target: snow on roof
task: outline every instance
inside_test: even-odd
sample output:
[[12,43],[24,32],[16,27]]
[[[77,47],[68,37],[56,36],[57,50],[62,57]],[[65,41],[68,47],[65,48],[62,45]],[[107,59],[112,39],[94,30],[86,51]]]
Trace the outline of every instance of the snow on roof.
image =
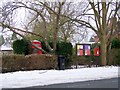
[[101,43],[99,42],[93,42],[87,41],[89,42],[81,42],[77,44],[90,44]]
[[79,44],[94,44],[96,42],[82,42]]
[[0,49],[0,50],[4,51],[5,50],[13,50],[13,48],[9,45],[10,46],[6,45],[3,44]]

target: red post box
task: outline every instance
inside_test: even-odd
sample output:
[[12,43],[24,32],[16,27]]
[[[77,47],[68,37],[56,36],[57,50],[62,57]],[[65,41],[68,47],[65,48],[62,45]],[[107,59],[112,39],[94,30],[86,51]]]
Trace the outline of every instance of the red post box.
[[[37,40],[33,40],[32,43],[33,44],[39,47],[40,48],[42,48],[42,46],[41,42]],[[37,53],[41,55],[42,54],[42,50],[39,50],[35,48],[36,47],[32,45],[33,51],[33,53]]]
[[94,50],[94,56],[100,56],[100,48],[99,47],[95,47]]

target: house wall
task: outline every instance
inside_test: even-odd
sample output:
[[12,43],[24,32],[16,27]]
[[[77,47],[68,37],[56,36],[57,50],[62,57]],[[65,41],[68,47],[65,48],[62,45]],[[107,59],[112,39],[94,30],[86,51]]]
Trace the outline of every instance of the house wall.
[[0,74],[2,70],[2,54],[0,50]]
[[5,54],[13,54],[13,51],[11,50],[2,50],[2,53]]

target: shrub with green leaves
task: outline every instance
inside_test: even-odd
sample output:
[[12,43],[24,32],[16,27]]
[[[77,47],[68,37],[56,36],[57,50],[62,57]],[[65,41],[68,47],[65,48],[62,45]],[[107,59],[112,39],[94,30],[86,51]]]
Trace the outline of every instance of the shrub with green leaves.
[[110,52],[109,52],[107,57],[108,59],[108,64],[111,65],[120,65],[120,39],[116,38],[115,37],[112,41],[112,44]]
[[[45,44],[45,42],[43,41],[41,41],[42,45],[42,49],[49,53],[51,53],[48,48]],[[49,42],[49,44],[53,49],[53,42]]]
[[112,44],[111,48],[120,48],[120,40],[116,38],[112,40]]
[[30,42],[24,39],[20,39],[22,40],[17,40],[13,42],[13,50],[15,54],[22,54],[27,55],[31,53],[32,51],[31,45]]
[[[59,55],[63,55],[65,58],[66,63],[65,61],[67,67],[68,66],[69,66],[71,61],[72,49],[72,44],[71,43],[61,42],[57,42],[57,47],[56,54]],[[49,52],[48,48],[46,47],[44,42],[42,42],[42,48],[48,52],[50,53],[52,52]],[[53,42],[49,42],[50,46],[52,47],[53,46]]]
[[[57,47],[56,54],[59,55],[63,55],[67,56],[68,55],[72,55],[72,44],[71,43],[61,42],[57,42]],[[44,42],[42,42],[42,48],[46,51],[50,53],[52,53],[48,50],[48,46],[47,48]],[[49,42],[49,44],[53,49],[53,42]]]
[[118,49],[118,53],[117,53],[115,61],[116,65],[119,65],[120,67],[120,49]]
[[111,49],[111,50],[108,54],[108,58],[107,56],[108,60],[108,65],[120,65],[120,49]]
[[73,44],[64,42],[60,42],[58,43],[57,44],[57,50],[56,51],[58,55],[64,55],[65,56],[72,55],[72,45]]
[[71,43],[62,42],[58,42],[60,43],[57,43],[57,50],[56,51],[57,55],[63,55],[65,58],[65,63],[66,67],[69,67],[71,62],[72,62],[72,56],[71,58],[72,54],[72,49],[73,51],[72,47],[73,48]]

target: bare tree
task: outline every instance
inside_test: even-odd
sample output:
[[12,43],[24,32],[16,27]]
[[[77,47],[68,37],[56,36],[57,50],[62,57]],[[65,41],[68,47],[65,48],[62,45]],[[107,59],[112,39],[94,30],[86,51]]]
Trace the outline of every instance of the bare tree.
[[[65,1],[64,0],[61,2],[58,1],[54,2],[44,2],[36,0],[35,1],[31,2],[33,1],[29,2],[30,1],[26,2],[22,1],[18,2],[19,1],[13,2],[8,2],[4,7],[3,6],[1,10],[2,14],[0,22],[0,26],[4,28],[8,28],[11,31],[19,35],[24,38],[25,33],[31,34],[34,35],[41,37],[44,41],[46,45],[49,49],[49,50],[53,50],[55,53],[56,50],[57,36],[60,26],[59,28],[60,18],[62,17],[60,17],[63,5],[65,4]],[[14,21],[12,21],[14,17],[12,17],[13,13],[18,9],[20,9],[21,8],[25,8],[30,11],[30,12],[34,14],[34,18],[27,24],[31,25],[32,22],[36,22],[36,21],[40,23],[41,25],[42,23],[42,30],[39,30],[44,33],[35,33],[28,30],[22,29],[15,27],[15,26],[12,22]],[[49,32],[52,32],[53,44],[53,49],[50,46],[48,42],[49,42]]]
[[[116,28],[117,14],[118,10],[120,9],[120,5],[117,1],[115,2],[107,2],[106,0],[102,0],[97,2],[91,1],[93,2],[89,1],[88,4],[89,5],[81,15],[74,18],[71,18],[67,17],[70,19],[80,24],[81,25],[83,25],[87,27],[88,28],[89,28],[95,32],[99,38],[101,47],[101,65],[103,65],[103,66],[107,64],[106,58],[107,54],[107,49],[108,43],[110,43],[112,37],[115,29]],[[112,19],[112,23],[111,24],[110,29],[109,31],[109,26],[108,26],[110,22],[111,18]]]

